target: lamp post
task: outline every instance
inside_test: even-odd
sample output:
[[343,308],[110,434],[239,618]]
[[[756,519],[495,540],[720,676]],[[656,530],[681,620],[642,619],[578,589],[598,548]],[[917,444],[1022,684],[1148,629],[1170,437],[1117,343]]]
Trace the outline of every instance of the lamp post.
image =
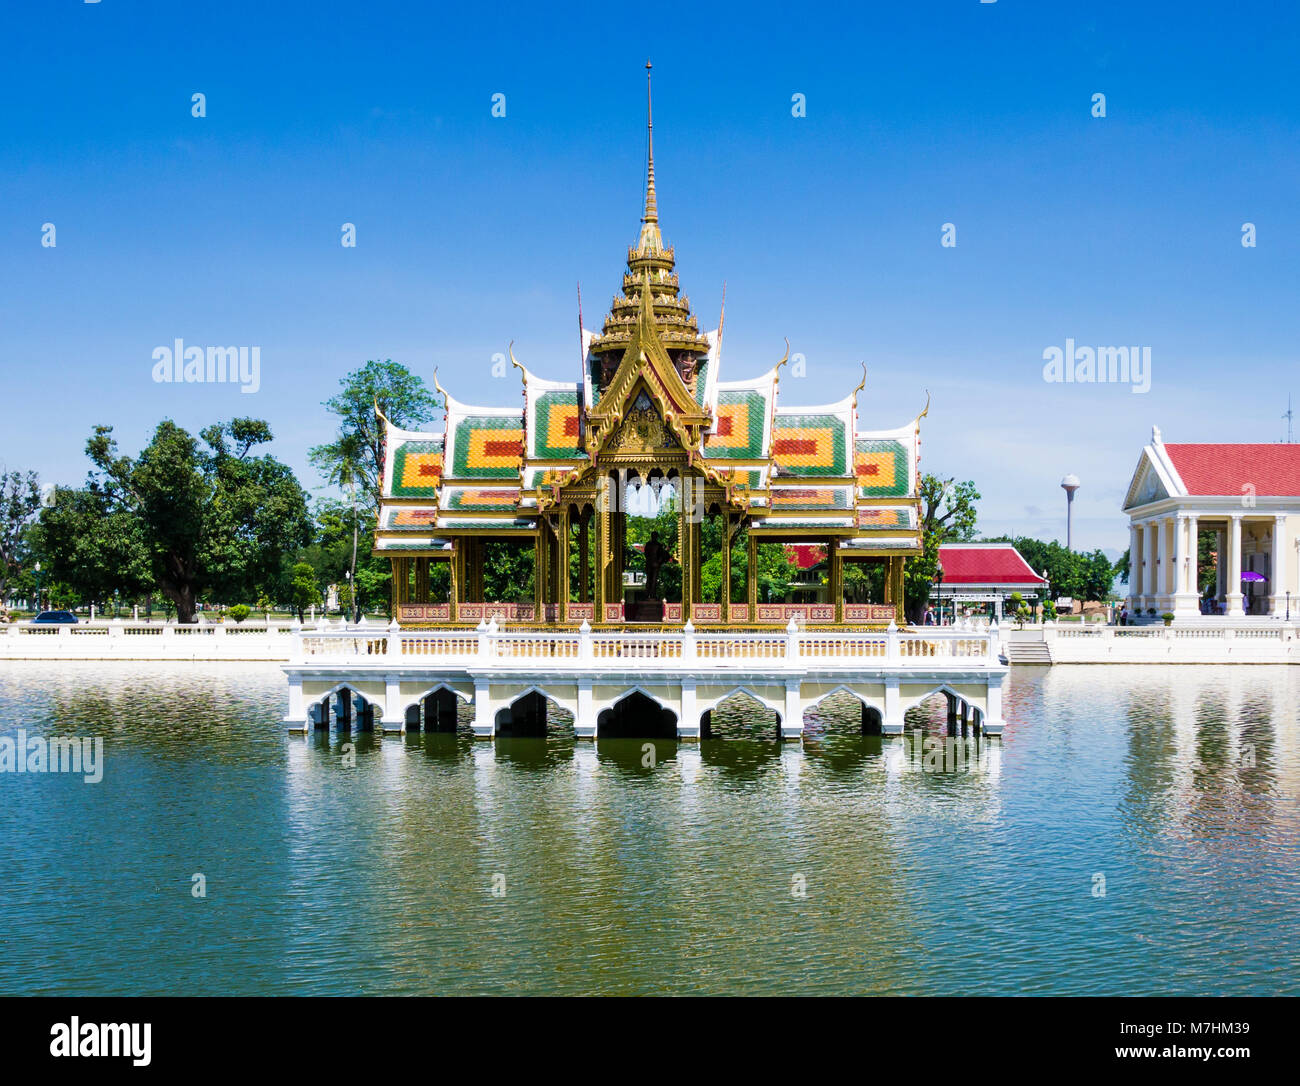
[[1076,475],[1068,473],[1063,479],[1060,485],[1066,491],[1067,497],[1067,550],[1072,550],[1072,505],[1075,493],[1081,484]]
[[36,575],[35,610],[38,614],[41,610],[41,594],[40,587],[42,565],[38,560],[34,566],[34,571]]
[[941,564],[937,564],[935,573],[936,591],[936,601],[938,609],[938,613],[936,619],[936,625],[942,626],[943,608],[943,603],[941,593],[944,576],[943,568]]

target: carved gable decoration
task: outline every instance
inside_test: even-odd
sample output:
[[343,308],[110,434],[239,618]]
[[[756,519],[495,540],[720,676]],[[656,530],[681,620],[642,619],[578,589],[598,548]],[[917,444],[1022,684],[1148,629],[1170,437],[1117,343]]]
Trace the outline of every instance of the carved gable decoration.
[[624,453],[648,453],[678,447],[678,443],[666,427],[662,418],[645,389],[641,389],[631,404],[630,410],[610,439],[607,447],[611,452]]

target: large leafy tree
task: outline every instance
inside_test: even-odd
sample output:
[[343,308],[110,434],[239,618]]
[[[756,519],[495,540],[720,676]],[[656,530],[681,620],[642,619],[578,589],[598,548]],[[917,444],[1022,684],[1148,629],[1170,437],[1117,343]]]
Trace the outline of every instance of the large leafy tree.
[[0,608],[8,600],[14,580],[18,577],[29,547],[29,530],[41,504],[38,476],[33,472],[0,472]]
[[[148,446],[134,459],[120,454],[110,426],[97,426],[86,447],[93,466],[85,492],[92,496],[69,504],[83,508],[97,501],[116,515],[123,555],[130,557],[142,547],[150,581],[174,604],[180,623],[194,622],[199,598],[205,595],[225,600],[258,597],[277,581],[284,555],[304,545],[311,536],[305,496],[291,470],[269,455],[251,456],[253,449],[272,440],[270,428],[261,420],[236,419],[229,423],[206,428],[202,433],[203,444],[169,419],[159,424]],[[76,544],[68,537],[84,523],[84,517],[52,515],[42,519],[42,538],[49,549],[69,563],[76,561]]]
[[931,586],[938,564],[940,545],[949,542],[967,542],[975,538],[977,531],[977,503],[981,497],[973,481],[956,482],[954,478],[943,479],[932,474],[925,474],[920,487],[923,555],[907,560],[904,576],[904,599],[905,613],[909,622],[919,623],[931,590]]
[[334,441],[310,450],[310,460],[332,485],[355,486],[361,502],[373,518],[378,511],[382,465],[382,428],[375,412],[376,406],[394,426],[414,430],[430,419],[440,402],[422,380],[403,365],[388,359],[383,361],[371,360],[339,381],[342,390],[323,405],[339,419],[339,428]]
[[118,594],[128,599],[146,596],[152,587],[151,560],[140,519],[114,487],[92,486],[82,489],[57,487],[34,532],[34,543],[48,571],[51,586],[58,585],[78,602],[89,600],[106,601]]

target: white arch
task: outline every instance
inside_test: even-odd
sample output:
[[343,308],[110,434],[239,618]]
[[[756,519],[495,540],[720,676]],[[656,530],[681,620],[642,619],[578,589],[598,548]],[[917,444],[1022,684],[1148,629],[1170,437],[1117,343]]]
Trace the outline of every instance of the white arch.
[[968,705],[973,709],[976,707],[969,697],[961,694],[945,683],[941,684],[922,694],[909,699],[903,704],[903,711],[917,706],[936,693],[946,693],[957,699],[961,703]]
[[509,709],[521,699],[531,693],[536,693],[548,700],[553,702],[560,708],[576,716],[576,704],[549,691],[539,685],[533,684],[517,694],[509,695],[505,701],[494,712],[498,713],[503,710]]
[[775,703],[769,698],[744,685],[737,685],[719,697],[700,701],[700,712],[711,711],[723,702],[737,693],[744,693],[764,707],[777,713],[784,718],[784,697],[779,701]]
[[842,692],[848,693],[857,699],[866,707],[874,709],[883,714],[884,708],[883,701],[877,702],[853,689],[846,683],[842,683],[834,688],[820,695],[805,705],[805,711],[813,709],[825,699],[835,694]]
[[635,693],[639,693],[656,704],[662,709],[672,713],[676,721],[680,722],[680,710],[639,685],[636,685],[624,691],[602,708],[599,712],[611,711],[619,704]]
[[457,690],[446,682],[441,682],[435,686],[425,691],[412,700],[403,705],[401,711],[404,715],[407,710],[417,706],[421,706],[425,698],[444,689],[450,691],[466,703],[472,703],[472,695]]
[[316,695],[311,695],[305,699],[308,704],[318,704],[327,698],[331,698],[346,688],[355,696],[359,697],[369,706],[382,710],[383,706],[382,699],[377,699],[367,695],[358,689],[349,681],[344,681],[337,684],[326,692]]

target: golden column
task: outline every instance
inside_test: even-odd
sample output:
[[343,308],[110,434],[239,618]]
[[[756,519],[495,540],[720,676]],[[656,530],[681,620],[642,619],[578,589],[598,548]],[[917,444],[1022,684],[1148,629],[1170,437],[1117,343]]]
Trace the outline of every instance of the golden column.
[[731,576],[731,551],[733,535],[733,526],[732,517],[729,511],[724,510],[722,514],[724,522],[723,527],[723,540],[721,602],[721,621],[726,624],[730,618]]
[[535,536],[534,605],[534,621],[541,621],[544,615],[547,596],[550,555],[549,538],[550,530],[546,519],[543,515],[538,522]]
[[570,566],[570,517],[567,508],[558,517],[558,535],[556,551],[557,582],[556,586],[557,622],[566,622],[568,618],[568,605],[571,591],[569,570]]
[[595,593],[594,622],[603,622],[605,605],[608,599],[608,557],[609,515],[602,497],[598,491],[597,510],[593,515],[595,524],[595,570],[594,583]]
[[590,553],[590,534],[589,529],[591,518],[591,513],[580,514],[578,543],[579,549],[579,602],[584,603],[591,602],[590,584],[589,584],[591,568]]
[[453,539],[453,549],[449,565],[450,590],[449,595],[449,620],[453,622],[458,619],[463,577],[463,548],[464,542],[463,537]]
[[757,541],[751,526],[748,537],[747,593],[749,605],[749,622],[757,622],[758,591],[757,582]]
[[835,623],[842,623],[844,611],[843,602],[843,558],[838,546],[838,541],[832,538],[827,543],[828,556],[830,560],[829,564],[830,598],[835,607]]

